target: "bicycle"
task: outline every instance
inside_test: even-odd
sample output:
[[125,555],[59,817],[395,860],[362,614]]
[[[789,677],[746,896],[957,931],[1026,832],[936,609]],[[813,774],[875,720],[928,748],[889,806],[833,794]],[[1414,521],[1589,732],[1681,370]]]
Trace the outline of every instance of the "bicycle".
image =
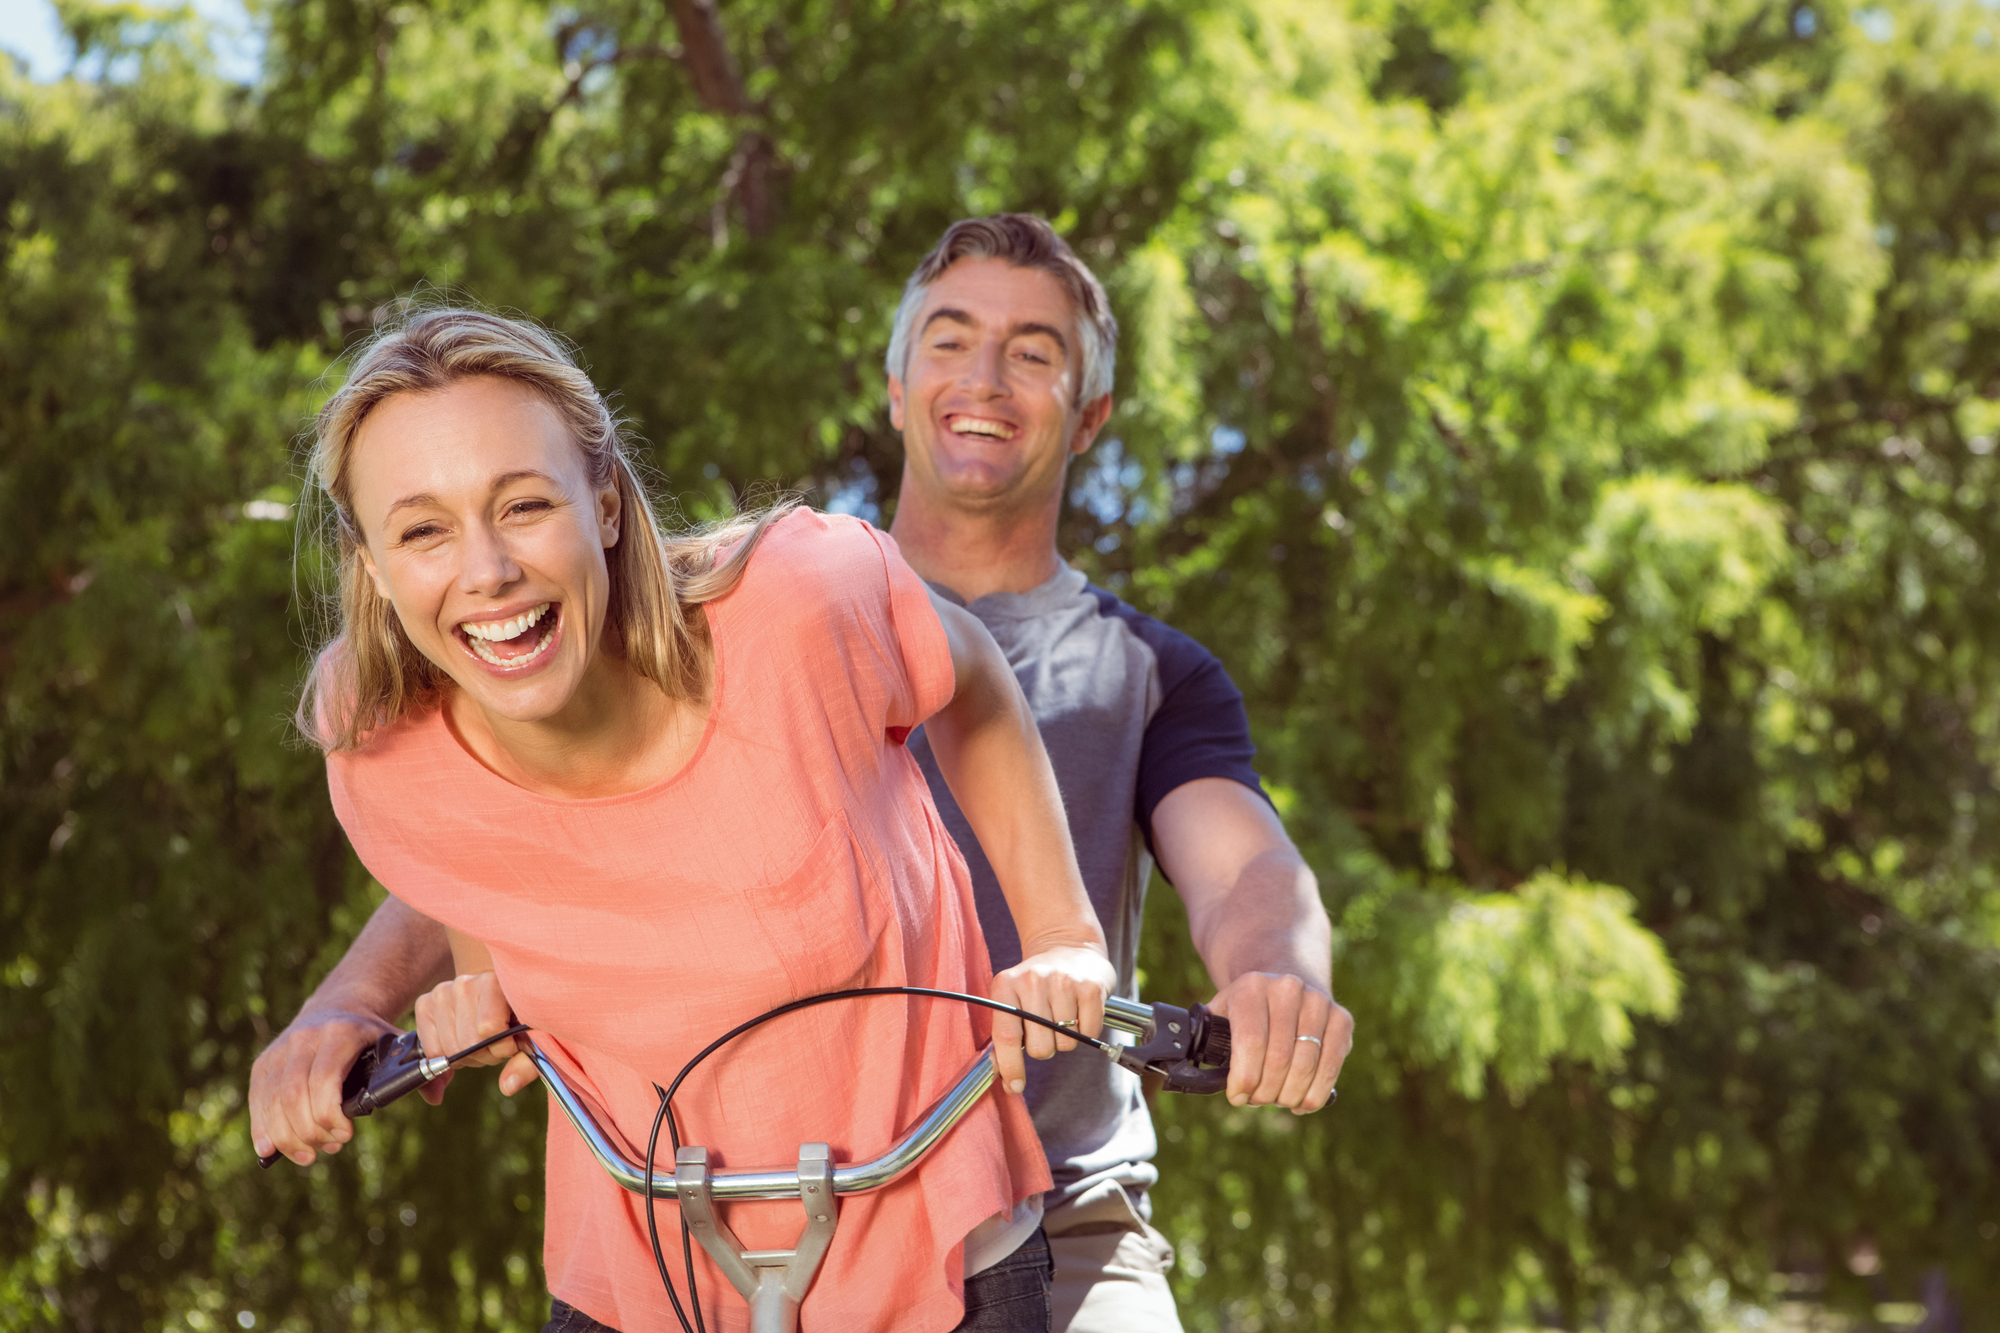
[[[795,1167],[711,1171],[705,1146],[680,1144],[671,1111],[673,1093],[704,1059],[750,1029],[799,1009],[837,1000],[886,995],[913,995],[957,1001],[1005,1012],[1072,1037],[1135,1073],[1160,1077],[1162,1090],[1200,1095],[1219,1093],[1228,1081],[1230,1046],[1229,1021],[1197,1004],[1188,1009],[1115,997],[1105,1000],[1105,1036],[1090,1037],[1051,1020],[975,995],[899,985],[838,991],[779,1006],[725,1033],[690,1060],[666,1089],[654,1084],[660,1100],[644,1165],[626,1158],[556,1067],[527,1036],[529,1026],[519,1024],[449,1056],[425,1057],[415,1031],[384,1035],[358,1057],[343,1083],[342,1112],[352,1119],[368,1116],[442,1074],[454,1064],[507,1037],[520,1037],[540,1079],[599,1165],[622,1187],[647,1198],[649,1230],[661,1277],[682,1328],[694,1333],[701,1322],[688,1237],[698,1241],[736,1291],[750,1304],[752,1333],[796,1333],[799,1309],[837,1230],[840,1197],[883,1189],[913,1169],[989,1090],[996,1078],[990,1041],[897,1142],[871,1161],[836,1166],[826,1143],[802,1143]],[[806,1219],[798,1241],[788,1250],[746,1250],[715,1211],[721,1201],[800,1199]],[[653,1201],[673,1200],[680,1212],[687,1283],[696,1318],[690,1326],[670,1278],[653,1221]],[[670,1175],[649,1169],[663,1121],[670,1128],[675,1168]],[[280,1157],[275,1152],[259,1160],[266,1169]]]

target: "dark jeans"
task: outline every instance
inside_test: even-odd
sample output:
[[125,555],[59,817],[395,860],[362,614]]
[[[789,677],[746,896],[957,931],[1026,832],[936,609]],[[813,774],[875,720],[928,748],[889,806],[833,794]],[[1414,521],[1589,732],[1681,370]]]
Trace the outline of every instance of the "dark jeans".
[[1051,1323],[1051,1295],[1054,1267],[1047,1234],[1040,1226],[1008,1257],[965,1281],[966,1314],[954,1333],[1048,1333]]
[[[1039,1227],[1016,1251],[995,1265],[965,1281],[965,1317],[953,1333],[1048,1333],[1051,1317],[1050,1298],[1054,1264],[1045,1231]],[[553,1301],[550,1319],[542,1333],[617,1333],[558,1299]]]

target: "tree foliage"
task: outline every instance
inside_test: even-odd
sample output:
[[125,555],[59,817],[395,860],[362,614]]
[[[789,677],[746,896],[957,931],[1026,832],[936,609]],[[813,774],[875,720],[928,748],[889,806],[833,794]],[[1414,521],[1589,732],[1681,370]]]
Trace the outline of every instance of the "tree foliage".
[[[782,0],[550,7],[525,0],[294,0],[262,10],[266,66],[253,87],[217,78],[189,14],[62,0],[85,76],[40,86],[0,69],[0,1084],[0,1314],[24,1327],[212,1329],[250,1310],[265,1328],[538,1327],[541,1111],[461,1086],[440,1110],[395,1107],[312,1173],[256,1171],[242,1129],[246,1067],[377,901],[329,815],[317,758],[285,740],[320,556],[297,524],[293,444],[335,358],[393,297],[426,285],[539,317],[570,334],[640,427],[684,514],[705,517],[759,483],[796,484],[887,521],[900,465],[878,371],[900,279],[952,218],[1007,207],[1051,215],[1106,278],[1125,331],[1112,436],[1076,465],[1063,545],[1093,576],[1219,650],[1246,691],[1270,783],[1336,915],[1338,986],[1361,1026],[1339,1106],[1305,1121],[1169,1099],[1157,1216],[1182,1249],[1177,1278],[1191,1328],[1700,1325],[1778,1268],[1823,1275],[1829,1298],[1862,1306],[1944,1276],[1969,1328],[2000,1328],[2000,920],[1993,891],[2000,627],[1983,574],[2000,535],[2000,13],[1966,0],[1872,6],[1604,0],[1162,2]],[[1162,884],[1141,959],[1153,994],[1198,996],[1204,978]]]

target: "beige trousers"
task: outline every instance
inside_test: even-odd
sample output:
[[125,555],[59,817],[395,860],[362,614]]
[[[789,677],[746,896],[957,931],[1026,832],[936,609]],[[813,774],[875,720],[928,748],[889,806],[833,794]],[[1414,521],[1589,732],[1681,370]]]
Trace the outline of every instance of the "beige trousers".
[[1173,1246],[1141,1217],[1131,1196],[1115,1181],[1104,1181],[1076,1198],[1048,1209],[1043,1218],[1055,1264],[1052,1298],[1054,1333],[1180,1333],[1181,1327],[1166,1274],[1174,1260]]

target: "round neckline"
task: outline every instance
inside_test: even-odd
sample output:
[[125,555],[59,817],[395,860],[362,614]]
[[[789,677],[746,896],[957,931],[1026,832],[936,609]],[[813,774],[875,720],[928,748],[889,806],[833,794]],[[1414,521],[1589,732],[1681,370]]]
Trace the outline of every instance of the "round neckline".
[[474,771],[480,778],[513,795],[547,805],[566,808],[605,807],[661,796],[690,779],[706,756],[715,735],[725,699],[726,675],[723,636],[717,613],[720,603],[727,600],[728,595],[701,605],[708,622],[712,654],[710,703],[703,730],[688,758],[673,774],[655,783],[631,791],[596,797],[561,797],[535,791],[517,784],[492,770],[467,748],[447,719],[443,702],[434,710],[429,724],[442,736],[433,743],[449,750],[456,760]]

